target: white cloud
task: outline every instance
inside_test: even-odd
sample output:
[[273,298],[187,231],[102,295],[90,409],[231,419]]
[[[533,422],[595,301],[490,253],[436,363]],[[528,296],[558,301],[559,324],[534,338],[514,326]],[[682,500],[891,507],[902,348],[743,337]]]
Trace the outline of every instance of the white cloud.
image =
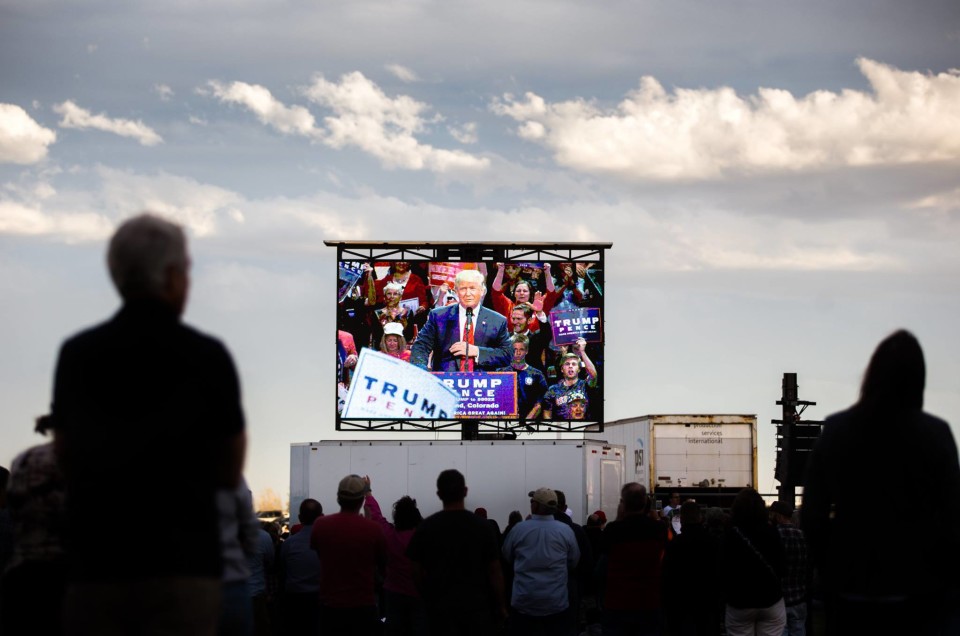
[[163,173],[147,175],[101,167],[93,168],[92,175],[81,175],[89,182],[93,176],[91,186],[79,191],[66,187],[54,188],[46,174],[33,182],[6,183],[0,191],[0,234],[48,236],[70,242],[99,240],[109,235],[115,223],[141,211],[155,212],[182,224],[196,237],[209,237],[244,224],[246,217],[242,208],[246,202],[240,195],[216,186],[200,183],[192,179]]
[[379,159],[385,167],[440,172],[483,169],[489,167],[489,160],[457,150],[440,149],[420,142],[415,135],[424,131],[427,124],[439,119],[424,119],[428,106],[408,96],[389,97],[374,83],[357,71],[341,77],[340,82],[329,82],[319,75],[303,92],[310,101],[334,113],[324,118],[322,127],[317,125],[313,115],[304,106],[287,106],[277,99],[263,86],[237,82],[226,85],[216,81],[208,81],[209,92],[222,102],[242,105],[252,111],[261,122],[283,133],[299,135],[337,149],[354,146]]
[[244,82],[233,82],[227,85],[211,80],[208,85],[216,97],[222,102],[242,105],[252,111],[261,122],[285,134],[294,134],[314,138],[318,137],[322,132],[316,128],[314,116],[305,108],[301,106],[287,107],[273,96],[269,90],[262,86],[249,84]]
[[99,195],[114,218],[121,218],[142,210],[148,210],[168,217],[186,226],[198,237],[213,235],[221,229],[221,223],[225,218],[235,223],[243,221],[244,216],[241,209],[244,198],[233,192],[216,186],[200,183],[193,179],[162,173],[155,175],[143,175],[101,167],[97,169],[103,183]]
[[478,142],[477,129],[477,124],[474,122],[469,122],[459,127],[451,126],[448,127],[448,131],[454,139],[463,144],[474,144]]
[[385,69],[401,81],[408,83],[418,82],[420,79],[414,71],[399,64],[394,63],[385,65]]
[[385,166],[416,170],[427,169],[439,172],[462,169],[473,170],[487,168],[490,160],[456,150],[439,149],[419,142],[414,134],[424,131],[426,121],[422,116],[428,109],[427,105],[405,95],[390,98],[374,83],[358,71],[341,76],[339,83],[329,82],[319,75],[304,92],[310,100],[332,110],[336,115],[323,118],[328,132],[323,142],[333,147],[355,146],[380,159]]
[[112,223],[102,215],[91,213],[75,213],[45,212],[39,208],[16,202],[0,200],[0,234],[39,236],[43,235],[60,237],[70,242],[104,239],[112,230]]
[[170,86],[160,83],[154,85],[154,90],[159,96],[162,101],[169,101],[175,93]]
[[0,163],[32,164],[42,160],[46,157],[48,146],[54,143],[56,139],[56,133],[40,125],[21,107],[11,104],[0,103]]
[[[960,257],[951,247],[960,239],[956,224],[945,221],[936,226],[938,234],[933,244],[925,231],[905,232],[887,216],[840,218],[818,221],[742,214],[739,207],[717,205],[709,197],[651,192],[630,197],[593,197],[584,192],[547,205],[490,206],[474,203],[439,204],[380,195],[365,190],[352,196],[320,190],[305,196],[249,198],[235,191],[164,172],[147,174],[97,167],[78,174],[51,175],[4,184],[0,192],[0,234],[44,236],[68,242],[102,240],[120,220],[145,209],[157,212],[184,224],[195,238],[202,238],[226,253],[256,254],[268,258],[277,254],[315,254],[323,251],[322,239],[383,239],[384,219],[416,219],[416,223],[392,224],[390,240],[437,241],[450,239],[451,219],[456,219],[456,234],[480,241],[613,241],[630,254],[631,267],[643,272],[744,271],[902,272],[956,270]],[[80,177],[88,184],[79,190],[73,185]]]
[[141,121],[135,121],[117,118],[110,118],[103,114],[94,115],[89,111],[78,106],[73,102],[69,100],[53,107],[54,111],[64,117],[58,124],[64,128],[87,129],[95,129],[125,137],[136,139],[141,145],[152,146],[163,142],[162,137]]
[[782,89],[760,88],[755,95],[740,97],[732,88],[702,89],[676,89],[670,94],[654,77],[643,77],[637,89],[611,110],[581,99],[552,103],[531,92],[519,99],[509,94],[491,104],[493,112],[519,121],[518,136],[547,146],[558,163],[585,172],[614,174],[629,179],[673,180],[690,179],[715,179],[734,174],[797,171],[847,166],[890,165],[960,159],[960,70],[933,75],[903,71],[862,57],[856,62],[873,89],[870,93],[846,89],[840,93],[817,91],[799,98]]

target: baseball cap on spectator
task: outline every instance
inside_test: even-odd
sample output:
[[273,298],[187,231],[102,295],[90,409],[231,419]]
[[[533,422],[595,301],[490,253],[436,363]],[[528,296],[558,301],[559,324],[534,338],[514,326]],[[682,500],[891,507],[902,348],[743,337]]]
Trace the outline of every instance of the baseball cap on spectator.
[[340,482],[338,488],[337,497],[344,500],[355,501],[364,498],[367,492],[366,483],[363,478],[355,474],[351,474],[343,478]]
[[384,327],[383,332],[385,336],[390,335],[403,336],[403,324],[396,322],[388,322]]
[[529,495],[532,500],[546,507],[554,510],[557,508],[558,502],[556,493],[551,489],[543,487],[538,489],[535,491],[530,491]]
[[594,517],[595,516],[602,522],[600,523],[605,523],[607,522],[607,518],[605,512],[602,510],[598,510],[593,513]]

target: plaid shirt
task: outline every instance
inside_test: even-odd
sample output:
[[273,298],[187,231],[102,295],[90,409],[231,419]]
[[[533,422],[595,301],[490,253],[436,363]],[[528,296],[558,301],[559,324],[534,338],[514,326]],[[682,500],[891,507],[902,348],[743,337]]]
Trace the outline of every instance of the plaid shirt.
[[808,564],[807,545],[803,531],[791,524],[780,524],[778,528],[785,554],[786,573],[781,582],[785,605],[790,606],[805,602],[807,598]]
[[26,450],[13,460],[7,495],[12,518],[15,541],[12,565],[17,565],[24,561],[55,561],[64,557],[63,537],[65,529],[65,487],[54,452],[53,443],[49,442]]

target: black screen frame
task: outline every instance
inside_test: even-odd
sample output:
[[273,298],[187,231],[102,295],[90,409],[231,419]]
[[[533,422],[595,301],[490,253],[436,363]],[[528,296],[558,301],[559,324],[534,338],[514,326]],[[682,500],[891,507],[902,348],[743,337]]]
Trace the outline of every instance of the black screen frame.
[[[407,261],[412,262],[482,262],[490,264],[501,262],[550,262],[595,263],[604,276],[602,286],[606,288],[605,255],[613,243],[532,243],[498,242],[459,243],[451,242],[330,241],[324,241],[325,245],[337,249],[337,267],[342,261],[357,262]],[[393,419],[345,418],[334,408],[336,431],[374,431],[475,433],[482,432],[498,434],[522,432],[603,432],[604,393],[602,371],[600,381],[600,403],[589,420],[580,420],[468,419]],[[601,326],[605,322],[604,293],[599,299]],[[606,348],[605,334],[600,346]]]

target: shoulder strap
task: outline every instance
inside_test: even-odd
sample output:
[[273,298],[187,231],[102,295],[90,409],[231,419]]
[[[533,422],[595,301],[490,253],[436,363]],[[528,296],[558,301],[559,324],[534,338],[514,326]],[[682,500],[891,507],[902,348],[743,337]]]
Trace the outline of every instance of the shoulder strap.
[[774,577],[775,579],[779,581],[780,577],[771,565],[753,544],[742,532],[739,527],[733,525],[733,528],[736,533],[751,550]]

